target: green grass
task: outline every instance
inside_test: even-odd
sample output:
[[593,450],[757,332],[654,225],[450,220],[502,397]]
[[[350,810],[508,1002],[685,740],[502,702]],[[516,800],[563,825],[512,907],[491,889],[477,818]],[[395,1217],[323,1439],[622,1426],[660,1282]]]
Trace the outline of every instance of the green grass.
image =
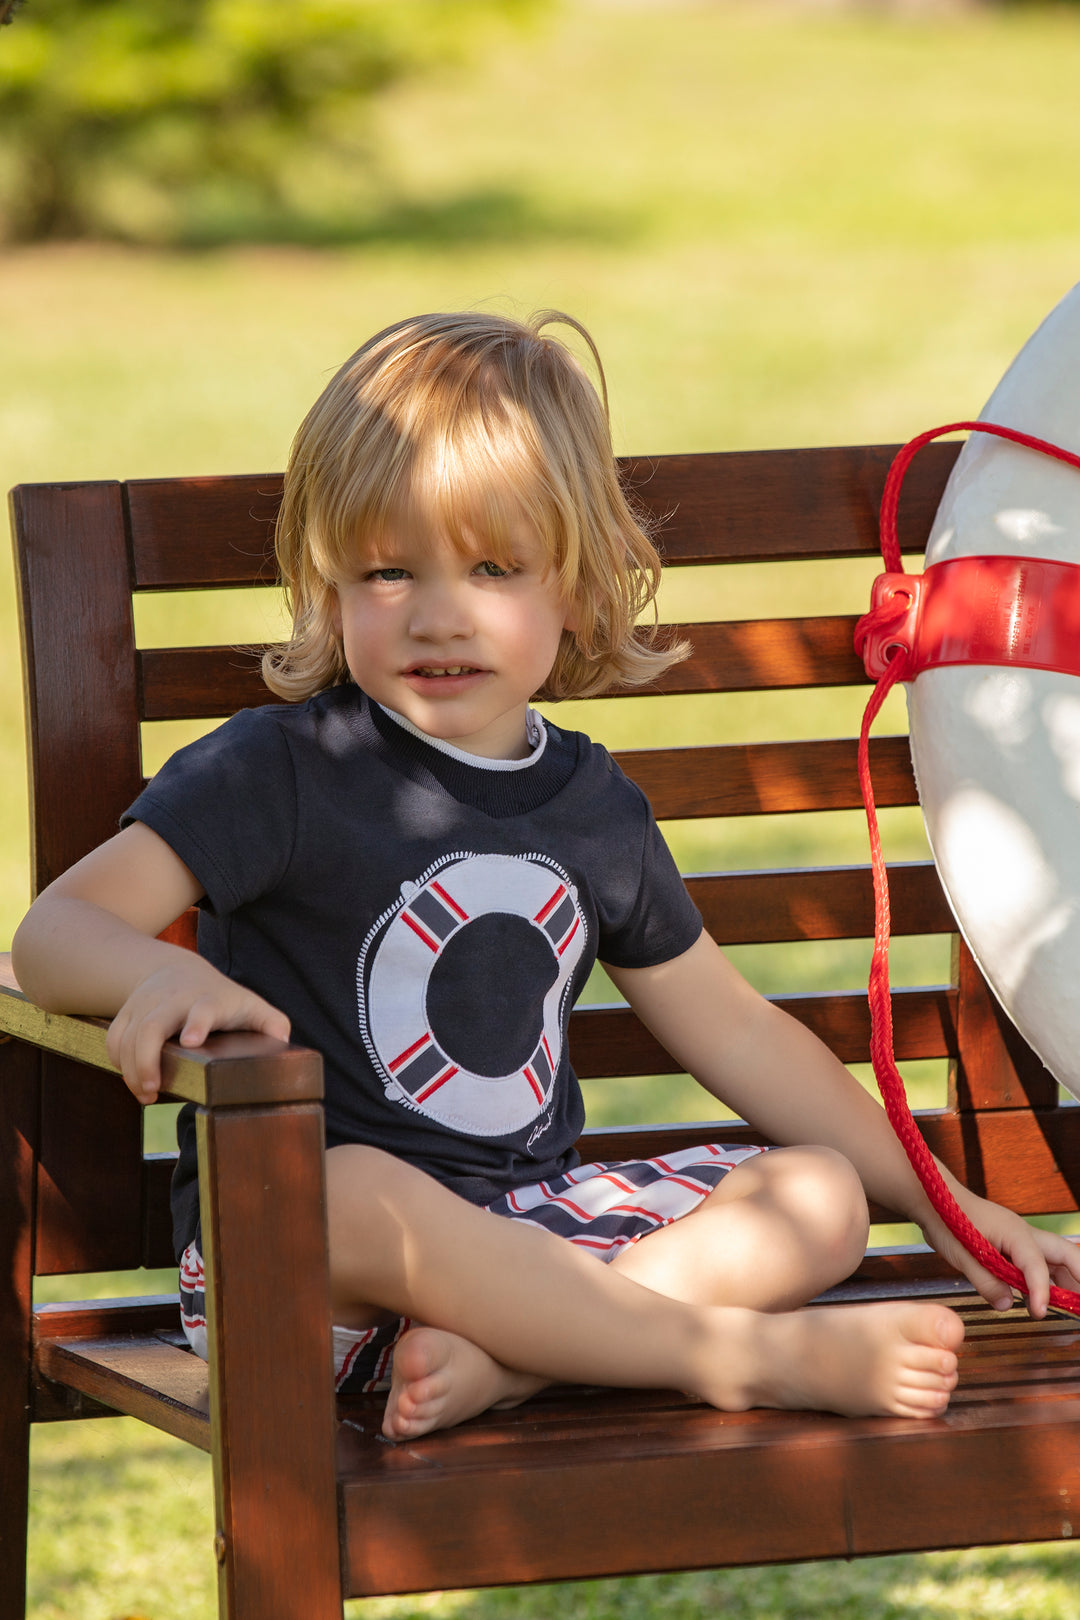
[[[590,325],[606,362],[619,450],[650,452],[901,439],[933,423],[976,412],[1020,343],[1080,272],[1079,20],[1074,10],[1031,7],[930,16],[719,5],[572,5],[529,38],[504,43],[480,66],[397,93],[382,113],[382,160],[402,203],[337,252],[243,247],[171,256],[87,245],[7,252],[0,260],[0,480],[123,477],[280,468],[294,427],[335,365],[377,327],[419,309],[483,304],[514,312],[560,305]],[[120,1420],[43,1429],[34,1440],[33,1620],[203,1620],[214,1612],[208,1470],[203,1457]],[[955,1615],[1077,1620],[1077,1554],[1067,1545],[393,1600],[351,1606],[349,1615],[504,1620],[558,1612],[572,1620],[630,1620],[639,1615],[926,1620]],[[796,703],[784,695],[621,703],[604,736],[614,746],[749,735],[810,736],[840,715],[854,728],[858,693]],[[683,868],[863,859],[860,818],[844,815],[689,824],[672,832]],[[0,942],[7,939],[26,902],[27,864],[18,663],[10,571],[0,576]],[[780,600],[768,569],[735,570],[722,605],[744,614],[806,611],[841,579],[851,612],[865,605],[870,567],[808,567],[792,596]],[[866,955],[857,944],[815,954],[748,953],[741,964],[765,988],[780,974],[811,987],[828,971],[858,984]],[[140,605],[143,644],[182,640],[199,604],[166,599]],[[664,612],[707,617],[698,579],[687,573],[670,578]],[[886,829],[892,853],[916,856],[923,849],[916,817],[894,811]],[[699,1098],[675,1083],[634,1101],[692,1118]],[[262,637],[274,612],[248,600],[241,630],[217,618],[210,635]],[[148,769],[191,730],[162,727],[145,741]],[[626,1113],[617,1081],[591,1092],[594,1118]],[[941,1073],[912,1073],[916,1101],[934,1101]],[[588,727],[588,706],[573,706],[561,718]]]

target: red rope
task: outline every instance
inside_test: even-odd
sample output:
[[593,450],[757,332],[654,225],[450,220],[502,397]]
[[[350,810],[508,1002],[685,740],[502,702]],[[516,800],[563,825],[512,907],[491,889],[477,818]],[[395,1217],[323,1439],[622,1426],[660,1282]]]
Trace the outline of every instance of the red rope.
[[[888,959],[891,927],[888,879],[881,843],[869,763],[869,730],[892,686],[904,679],[910,656],[906,647],[896,646],[866,705],[859,737],[858,772],[868,824],[875,902],[875,937],[868,989],[871,1020],[871,1059],[886,1113],[936,1212],[954,1235],[984,1268],[1023,1294],[1026,1288],[1023,1274],[992,1245],[959,1208],[915,1123],[895,1061]],[[960,422],[931,430],[910,441],[894,459],[887,478],[881,507],[881,549],[887,571],[901,573],[902,565],[897,533],[897,514],[902,480],[915,454],[923,445],[947,433],[969,429],[1005,438],[1080,468],[1080,457],[1037,438],[986,422]],[[905,616],[906,604],[902,600],[871,611],[859,621],[855,645],[860,651],[870,633],[890,627]],[[1053,1307],[1080,1316],[1080,1294],[1051,1285],[1050,1302]]]

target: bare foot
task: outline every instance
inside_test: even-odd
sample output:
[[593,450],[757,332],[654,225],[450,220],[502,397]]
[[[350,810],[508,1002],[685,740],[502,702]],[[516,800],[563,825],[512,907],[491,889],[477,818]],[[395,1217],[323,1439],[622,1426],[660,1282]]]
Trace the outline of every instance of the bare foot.
[[392,1441],[413,1438],[436,1429],[447,1427],[495,1406],[514,1406],[544,1386],[545,1380],[505,1368],[476,1345],[448,1331],[419,1326],[406,1332],[394,1347],[392,1381],[383,1420],[383,1434]]
[[889,1415],[924,1418],[943,1414],[957,1381],[957,1353],[965,1332],[959,1316],[938,1303],[886,1303],[871,1305],[813,1309],[759,1318],[758,1368],[751,1377],[748,1404],[826,1410],[846,1415]]

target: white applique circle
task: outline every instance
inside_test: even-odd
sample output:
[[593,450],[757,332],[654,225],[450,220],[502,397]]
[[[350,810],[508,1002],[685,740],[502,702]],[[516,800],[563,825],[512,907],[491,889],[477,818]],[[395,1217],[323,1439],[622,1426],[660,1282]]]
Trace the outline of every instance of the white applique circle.
[[453,854],[403,888],[399,900],[373,927],[359,955],[358,980],[361,1031],[389,1097],[457,1131],[478,1136],[501,1136],[520,1130],[538,1117],[549,1103],[562,1051],[567,995],[586,942],[587,924],[570,877],[551,861],[539,855]]

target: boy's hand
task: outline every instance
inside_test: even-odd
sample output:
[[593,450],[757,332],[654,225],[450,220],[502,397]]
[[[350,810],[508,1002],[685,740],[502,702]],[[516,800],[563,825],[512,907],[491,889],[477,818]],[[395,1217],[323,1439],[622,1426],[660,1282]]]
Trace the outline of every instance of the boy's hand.
[[[1025,1275],[1027,1305],[1033,1318],[1043,1318],[1048,1306],[1050,1283],[1076,1292],[1080,1287],[1080,1246],[1065,1237],[1034,1227],[1018,1215],[963,1188],[951,1176],[947,1178],[959,1205],[978,1230]],[[921,1225],[928,1243],[972,1282],[981,1295],[997,1310],[1008,1310],[1014,1301],[1010,1286],[981,1266],[935,1214]]]
[[136,986],[112,1021],[107,1036],[107,1053],[140,1103],[153,1103],[161,1086],[161,1050],[166,1041],[178,1035],[181,1045],[199,1047],[213,1031],[245,1029],[287,1041],[290,1033],[289,1018],[260,997],[231,980],[193,953],[185,951],[183,957],[153,971]]

